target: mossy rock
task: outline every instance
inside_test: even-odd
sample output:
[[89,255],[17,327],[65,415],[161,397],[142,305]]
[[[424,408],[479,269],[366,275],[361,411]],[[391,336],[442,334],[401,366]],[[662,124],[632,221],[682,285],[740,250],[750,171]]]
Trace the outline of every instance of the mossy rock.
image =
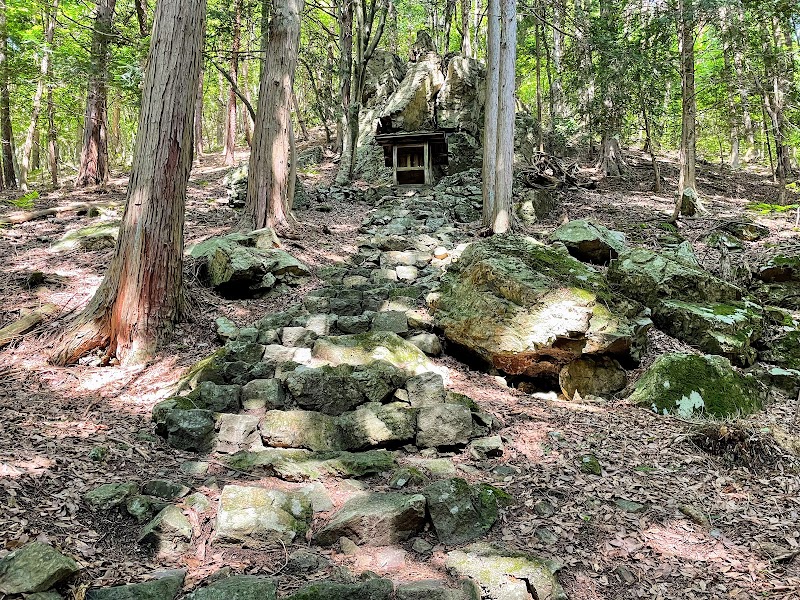
[[696,262],[678,254],[665,252],[659,253],[643,248],[633,248],[621,252],[618,259],[611,263],[608,273],[608,280],[614,288],[622,294],[651,308],[655,308],[661,300],[670,299],[691,302],[729,302],[738,301],[743,293],[735,286],[715,277],[697,266]]
[[58,252],[72,249],[79,247],[89,250],[97,250],[113,248],[118,237],[120,225],[120,221],[109,221],[111,222],[100,223],[67,232],[62,238],[51,247],[51,250]]
[[260,487],[250,487],[234,485],[226,485],[222,491],[216,522],[216,539],[225,542],[256,544],[262,542],[282,541],[289,544],[298,537],[302,537],[309,528],[312,512],[311,505],[307,497],[301,494]]
[[698,303],[675,300],[664,300],[658,304],[653,313],[653,320],[659,329],[680,340],[697,347],[703,352],[723,356],[739,366],[750,366],[756,361],[756,351],[752,345],[761,338],[763,331],[763,312],[760,306],[747,302],[713,303]]
[[764,350],[759,353],[759,359],[786,369],[796,370],[800,370],[800,329],[786,328],[772,338]]
[[491,366],[512,375],[557,377],[562,367],[583,354],[610,354],[632,361],[637,357],[640,330],[650,322],[638,324],[617,306],[602,275],[569,255],[565,250],[542,245],[531,239],[515,235],[502,235],[470,245],[443,278],[440,295],[432,302],[437,322],[450,342],[478,357]]
[[542,559],[529,553],[516,551],[485,543],[476,543],[459,550],[449,552],[445,564],[448,571],[457,576],[470,578],[480,585],[486,594],[481,596],[494,600],[505,600],[509,598],[530,598],[529,588],[533,588],[536,598],[547,598],[551,600],[568,600],[555,575],[561,566],[551,561]]
[[225,349],[221,348],[194,364],[180,379],[173,393],[177,394],[186,389],[192,390],[204,381],[208,381],[218,384],[225,384],[224,369],[224,359],[227,353]]
[[205,587],[197,589],[186,597],[186,600],[276,600],[277,588],[275,583],[271,578],[251,575],[235,575],[230,577],[216,581]]
[[42,592],[47,590],[78,572],[80,568],[72,558],[65,556],[50,545],[36,541],[28,544],[0,558],[0,595],[8,594],[12,595]]
[[313,411],[291,410],[272,410],[266,412],[259,425],[259,430],[266,445],[282,448],[300,448],[315,451],[334,451],[346,449],[336,417]]
[[139,583],[107,588],[89,590],[86,594],[86,600],[173,600],[180,590],[183,584],[185,571],[176,571],[175,573],[161,578]]
[[139,488],[138,484],[131,482],[125,483],[111,483],[101,485],[88,492],[84,495],[84,499],[92,510],[106,511],[121,505],[125,503],[128,498],[139,493]]
[[387,579],[375,578],[366,581],[354,583],[342,583],[330,581],[322,581],[313,583],[302,588],[290,596],[285,600],[390,600],[393,596],[394,587],[391,581]]
[[316,341],[312,351],[312,356],[328,362],[333,365],[365,365],[378,361],[383,361],[412,375],[435,370],[434,366],[424,353],[415,346],[392,332],[369,332],[360,334],[329,337],[321,338]]
[[559,227],[550,237],[551,241],[563,243],[567,248],[570,254],[579,260],[599,264],[606,264],[611,260],[616,258],[625,247],[625,237],[623,233],[610,230],[596,222],[585,220],[573,220]]
[[674,353],[661,355],[638,381],[630,398],[632,403],[648,407],[661,414],[675,414],[684,418],[707,415],[715,417],[728,417],[751,414],[761,408],[761,391],[756,380],[752,377],[739,374],[727,359],[719,356],[683,354]]

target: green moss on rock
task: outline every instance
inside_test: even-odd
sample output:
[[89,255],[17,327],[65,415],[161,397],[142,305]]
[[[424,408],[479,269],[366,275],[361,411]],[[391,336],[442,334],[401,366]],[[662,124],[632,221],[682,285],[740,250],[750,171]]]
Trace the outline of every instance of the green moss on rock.
[[665,354],[656,359],[654,363],[640,378],[630,399],[632,403],[650,407],[657,412],[664,414],[676,414],[685,418],[706,414],[718,417],[726,417],[753,413],[761,408],[761,392],[755,379],[738,373],[725,358],[719,356],[683,354]]

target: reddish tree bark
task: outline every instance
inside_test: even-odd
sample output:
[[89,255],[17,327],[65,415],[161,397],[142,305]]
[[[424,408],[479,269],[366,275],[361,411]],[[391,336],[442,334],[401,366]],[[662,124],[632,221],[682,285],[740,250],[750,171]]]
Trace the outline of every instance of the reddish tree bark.
[[183,229],[186,189],[191,167],[193,146],[193,124],[202,54],[206,1],[202,0],[172,0],[157,3],[148,63],[144,78],[142,104],[124,215],[116,248],[103,281],[87,308],[72,322],[56,345],[51,361],[56,364],[67,364],[98,348],[106,348],[106,359],[117,358],[123,363],[139,363],[151,356],[158,342],[170,331],[182,308]]

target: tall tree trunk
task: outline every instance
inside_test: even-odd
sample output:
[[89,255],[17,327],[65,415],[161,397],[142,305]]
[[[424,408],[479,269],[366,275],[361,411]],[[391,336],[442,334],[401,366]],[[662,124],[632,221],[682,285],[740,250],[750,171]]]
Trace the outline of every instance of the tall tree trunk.
[[204,71],[202,69],[198,78],[197,95],[195,104],[194,123],[194,147],[195,159],[201,158],[204,154],[203,131],[203,103],[204,97],[203,93],[204,85]]
[[135,8],[141,37],[146,37],[149,33],[147,21],[147,0],[134,0]]
[[13,133],[10,115],[10,99],[9,84],[7,14],[5,0],[0,0],[0,143],[2,143],[2,168],[4,189],[16,188],[17,182],[14,167],[14,156]]
[[291,179],[292,163],[296,158],[291,151],[293,133],[291,116],[293,84],[299,49],[299,40],[303,0],[281,0],[273,5],[273,11],[269,26],[269,37],[265,63],[262,68],[253,144],[249,163],[247,196],[241,222],[248,228],[260,229],[265,227],[285,228],[293,226],[290,210],[292,202],[291,193],[294,183]]
[[[244,81],[243,88],[243,92],[248,102],[252,105],[252,99],[249,75],[249,60],[244,60],[242,64],[242,78]],[[249,111],[243,111],[243,126],[246,143],[251,147],[252,145],[252,132],[253,122]]]
[[31,120],[22,149],[22,159],[20,167],[20,186],[23,191],[28,191],[28,175],[30,171],[32,150],[35,142],[38,146],[38,124],[47,76],[49,69],[50,55],[53,42],[56,18],[58,7],[58,0],[55,0],[46,13],[44,26],[45,38],[40,65],[40,76],[34,96],[31,111]]
[[353,36],[353,2],[358,0],[342,0],[338,5],[339,43],[339,98],[340,102],[337,111],[336,150],[340,153],[344,154],[345,140],[347,127],[348,109],[351,100]]
[[234,20],[230,67],[233,82],[229,91],[227,104],[225,128],[224,164],[228,166],[235,164],[235,154],[237,119],[237,97],[234,89],[234,85],[238,86],[239,57],[241,30],[241,0],[236,0],[234,10]]
[[296,119],[301,130],[303,136],[303,140],[309,140],[309,134],[304,120],[301,113],[298,100],[295,92],[292,89],[292,104]]
[[57,142],[57,132],[55,124],[55,105],[53,96],[52,69],[51,66],[48,73],[47,96],[47,137],[48,159],[51,180],[51,184],[54,189],[59,187],[59,176],[58,172],[59,156]]
[[553,119],[554,123],[564,117],[564,98],[562,80],[562,65],[564,53],[564,33],[563,35],[564,13],[565,9],[562,0],[556,0],[554,4],[553,43],[552,64],[554,72],[551,91],[553,111]]
[[109,178],[109,165],[107,131],[107,88],[109,53],[109,43],[116,0],[97,0],[92,38],[91,61],[91,71],[89,78],[84,125],[83,143],[78,174],[76,182],[76,186],[105,185]]
[[474,55],[472,38],[471,17],[471,12],[473,0],[461,0],[461,24],[462,34],[461,53],[467,57],[473,57]]
[[449,52],[450,44],[450,37],[453,17],[456,11],[456,0],[445,0],[445,9],[443,33],[442,43],[440,46],[440,54],[443,56]]
[[[697,196],[696,181],[696,104],[694,47],[696,26],[694,13],[693,0],[679,0],[678,29],[681,80],[682,84],[682,117],[681,140],[679,155],[680,159],[680,171],[678,191],[678,196],[672,218],[673,223],[681,212],[692,212],[693,208],[685,205],[686,199],[692,196]],[[687,189],[694,192],[687,194]]]
[[500,40],[501,20],[499,4],[499,0],[488,0],[487,19],[487,44],[486,73],[484,111],[484,139],[482,177],[483,197],[483,225],[490,228],[493,226],[496,202],[496,176],[497,166],[496,143],[498,136],[498,117],[500,74]]
[[494,209],[492,216],[492,231],[496,234],[504,233],[512,228],[512,199],[514,152],[514,134],[516,107],[515,93],[516,87],[516,55],[517,39],[516,0],[501,0],[500,70],[499,75],[498,130],[496,149],[497,159],[496,191]]
[[186,189],[191,167],[193,144],[193,121],[202,56],[206,0],[171,0],[157,3],[148,63],[144,76],[142,102],[126,205],[117,245],[104,279],[88,306],[69,326],[57,344],[50,360],[55,364],[69,364],[96,348],[106,348],[106,359],[116,358],[123,363],[139,363],[152,356],[158,343],[170,332],[182,309],[183,232]]

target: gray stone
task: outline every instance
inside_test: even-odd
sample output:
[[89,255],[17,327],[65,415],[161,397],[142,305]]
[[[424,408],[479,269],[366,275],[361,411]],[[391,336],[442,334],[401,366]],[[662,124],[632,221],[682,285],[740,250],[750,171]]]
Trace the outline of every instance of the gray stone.
[[266,413],[262,419],[259,426],[263,441],[266,445],[281,448],[304,448],[315,451],[332,451],[344,449],[336,417],[313,411],[303,411],[299,410],[285,411],[273,410]]
[[77,573],[81,569],[73,559],[63,555],[50,545],[35,541],[24,546],[0,559],[0,594],[24,594],[45,591]]
[[199,384],[187,397],[192,400],[196,408],[207,410],[214,412],[238,412],[240,404],[240,386],[236,385],[220,385],[207,381]]
[[285,600],[390,600],[393,596],[393,583],[387,579],[374,578],[362,582],[348,583],[341,583],[330,581],[321,581],[305,586],[290,596]]
[[88,492],[84,495],[84,499],[91,509],[105,511],[124,504],[127,499],[139,492],[139,488],[138,484],[131,482],[125,483],[114,483],[104,484]]
[[398,311],[387,311],[385,312],[378,312],[374,317],[372,323],[372,330],[380,332],[390,332],[398,334],[403,334],[408,332],[408,321],[404,312]]
[[464,129],[473,134],[477,134],[482,122],[485,79],[485,69],[479,60],[459,55],[451,56],[447,66],[446,75],[441,89],[436,99],[436,114],[438,126],[447,129],[460,130]]
[[209,463],[202,461],[185,461],[180,466],[180,471],[185,474],[197,477],[201,477],[205,476],[209,468]]
[[391,332],[372,332],[368,333],[324,338],[317,340],[312,351],[312,357],[323,360],[335,365],[347,364],[352,365],[363,365],[379,360],[385,361],[410,374],[415,374],[435,370],[433,363],[417,347]]
[[182,450],[192,450],[200,452],[208,450],[212,445],[215,424],[212,411],[197,409],[185,410],[175,409],[168,412],[166,419],[167,441],[170,446]]
[[270,379],[256,379],[249,382],[242,387],[241,396],[242,407],[246,410],[251,410],[265,408],[268,410],[284,408],[285,404],[285,396],[282,384],[278,379],[272,378]]
[[504,445],[500,435],[477,439],[471,442],[469,448],[471,456],[477,460],[484,460],[501,456],[504,451]]
[[300,367],[287,377],[286,384],[288,390],[296,402],[301,408],[320,412],[330,415],[339,415],[347,411],[352,410],[364,402],[365,398],[357,381],[352,378],[354,368],[347,365],[325,366],[316,368]]
[[416,445],[421,448],[430,448],[444,446],[464,445],[468,442],[472,432],[472,415],[468,407],[457,404],[438,404],[420,407],[417,419],[417,428]]
[[338,423],[345,448],[349,450],[357,450],[389,444],[394,445],[400,445],[413,440],[416,429],[416,416],[413,410],[400,403],[392,403],[383,405],[378,403],[368,403],[351,412],[343,414],[339,419]]
[[251,545],[279,540],[288,543],[294,541],[298,536],[302,537],[308,529],[312,513],[311,503],[306,496],[302,494],[260,487],[247,487],[235,485],[228,485],[223,488],[216,520],[216,538],[221,541],[247,544]]
[[143,483],[141,489],[141,494],[152,496],[169,501],[179,499],[189,493],[190,488],[180,483],[167,480],[158,479],[156,480],[150,480]]
[[411,282],[416,280],[419,276],[419,271],[416,266],[406,265],[399,265],[394,269],[398,280]]
[[215,322],[217,337],[224,343],[237,339],[239,335],[239,329],[233,321],[223,316],[216,318]]
[[337,316],[328,314],[315,314],[309,316],[308,320],[305,327],[312,332],[318,337],[331,335],[337,321]]
[[315,332],[305,328],[306,327],[284,327],[281,334],[281,344],[288,347],[295,347],[312,348],[314,341],[318,336]]
[[149,523],[142,530],[137,541],[152,548],[160,555],[184,552],[192,538],[192,526],[187,518],[180,509],[171,505],[166,507]]
[[302,548],[290,554],[287,563],[288,572],[295,574],[306,573],[313,573],[325,569],[330,565],[330,561],[322,555],[316,552]]
[[480,600],[480,596],[471,584],[464,585],[460,588],[448,588],[445,582],[437,580],[423,580],[399,585],[396,590],[396,600]]
[[221,414],[217,420],[218,432],[216,438],[215,451],[225,454],[232,454],[244,450],[258,450],[263,446],[260,434],[258,430],[259,424],[259,417],[251,415],[235,414]]
[[211,506],[211,501],[204,494],[197,492],[186,497],[184,501],[187,506],[193,509],[198,513],[203,513],[209,510]]
[[174,574],[140,583],[99,589],[89,589],[86,594],[86,600],[173,600],[181,589],[185,575],[184,571],[179,571]]
[[625,235],[619,232],[609,230],[605,227],[595,222],[586,220],[573,220],[559,227],[550,237],[551,241],[563,243],[572,255],[580,260],[600,264],[605,264],[618,257],[619,253],[625,248]]
[[166,506],[166,502],[160,502],[156,501],[151,497],[143,495],[136,495],[128,498],[125,505],[126,511],[140,523],[144,523],[152,519],[153,515],[161,510]]
[[263,467],[283,479],[290,481],[302,481],[320,479],[324,477],[362,477],[392,470],[395,466],[394,453],[384,450],[372,450],[354,453],[348,452],[324,452],[316,453],[305,450],[269,448],[258,452],[240,453],[228,460],[229,464],[238,470],[249,471],[259,467]]
[[315,540],[319,545],[330,546],[337,542],[340,537],[348,537],[360,544],[373,545],[388,545],[406,540],[422,530],[425,520],[425,497],[421,495],[407,495],[395,493],[368,493],[347,501],[342,508],[333,515],[329,523],[316,534]]
[[337,320],[337,329],[343,333],[348,334],[358,334],[367,332],[370,328],[374,314],[370,313],[365,313],[360,315],[350,316],[340,316]]
[[429,514],[438,538],[446,544],[453,545],[473,541],[485,535],[495,523],[499,515],[499,506],[509,503],[510,497],[506,493],[490,485],[482,484],[471,486],[463,479],[455,478],[435,482],[422,491],[426,499]]
[[438,336],[430,333],[420,333],[408,338],[408,341],[413,344],[427,355],[432,356],[439,356],[442,352],[442,346]]
[[186,600],[276,600],[277,587],[273,580],[267,577],[248,575],[236,575],[214,582],[205,587],[197,589],[186,597]]
[[409,378],[406,382],[406,388],[411,406],[417,408],[445,403],[446,391],[443,378],[440,374],[432,372],[428,372]]
[[566,595],[555,577],[558,566],[550,561],[541,559],[529,553],[514,551],[483,543],[475,543],[463,549],[449,552],[445,563],[448,570],[458,577],[468,577],[480,585],[485,593],[484,597],[493,600],[504,600],[527,599],[531,597],[530,588],[536,598],[547,598],[551,600],[568,600]]
[[420,554],[428,554],[432,552],[434,546],[422,538],[415,538],[412,544],[412,550]]
[[254,364],[262,360],[266,349],[263,345],[253,342],[236,340],[228,342],[225,346],[226,356],[226,361],[231,362],[242,361],[250,364]]
[[580,456],[579,465],[581,472],[598,476],[602,476],[602,467],[597,457],[591,454]]
[[407,378],[404,372],[390,363],[383,361],[377,361],[355,367],[352,377],[357,383],[359,389],[367,402],[384,402],[391,398],[397,389],[405,384]]

